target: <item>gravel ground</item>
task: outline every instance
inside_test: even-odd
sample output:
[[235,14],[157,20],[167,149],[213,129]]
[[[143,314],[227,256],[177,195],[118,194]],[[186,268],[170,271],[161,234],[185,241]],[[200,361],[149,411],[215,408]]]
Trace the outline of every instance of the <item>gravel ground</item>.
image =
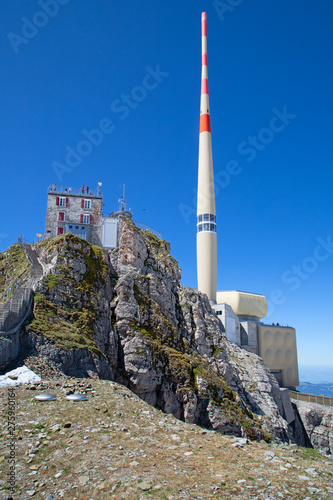
[[[299,448],[295,445],[280,445],[261,442],[248,442],[244,439],[221,435],[192,424],[186,424],[148,405],[123,386],[109,381],[60,377],[39,383],[0,389],[2,413],[1,418],[0,473],[0,499],[24,499],[33,498],[46,500],[65,499],[89,500],[118,499],[130,500],[151,499],[206,499],[221,498],[274,500],[279,499],[320,499],[333,498],[333,460],[314,450]],[[9,488],[10,459],[15,457],[14,475],[15,483],[14,493]],[[72,402],[66,400],[66,395],[73,393],[85,394],[88,401]],[[58,398],[49,402],[37,402],[35,395],[49,392]],[[48,376],[57,377],[57,373],[50,366]],[[46,378],[47,369],[42,373],[36,364],[36,372]],[[32,370],[33,360],[29,365]]]

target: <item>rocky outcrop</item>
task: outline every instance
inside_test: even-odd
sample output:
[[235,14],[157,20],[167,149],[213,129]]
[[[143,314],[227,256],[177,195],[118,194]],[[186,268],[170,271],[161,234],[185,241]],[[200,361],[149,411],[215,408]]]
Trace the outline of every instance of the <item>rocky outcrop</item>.
[[29,354],[46,357],[66,374],[83,377],[94,374],[121,382],[147,402],[182,420],[195,423],[223,433],[257,438],[289,440],[290,428],[282,416],[282,405],[278,384],[259,357],[245,351],[230,343],[221,329],[220,324],[206,297],[195,290],[180,285],[181,272],[176,261],[170,254],[170,245],[147,231],[140,230],[129,220],[123,220],[117,249],[107,252],[69,234],[38,243],[35,248],[44,273],[36,289],[33,319],[21,330],[21,344]]
[[308,438],[314,448],[318,449],[328,455],[333,454],[333,408],[314,403],[307,402],[296,400],[292,400],[293,405],[295,405],[297,409]]

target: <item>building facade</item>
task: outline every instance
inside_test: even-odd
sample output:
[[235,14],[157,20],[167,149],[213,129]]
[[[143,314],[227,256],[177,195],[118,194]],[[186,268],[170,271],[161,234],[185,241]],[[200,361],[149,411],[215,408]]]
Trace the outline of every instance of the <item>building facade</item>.
[[116,248],[118,241],[118,227],[120,212],[116,214],[108,216],[103,216],[102,210],[103,206],[103,198],[100,189],[92,190],[85,186],[81,188],[76,188],[53,185],[48,188],[48,194],[45,231],[44,238],[51,238],[66,233],[71,233],[85,239],[91,243],[106,248]]
[[52,185],[48,189],[48,194],[45,233],[44,237],[48,238],[69,232],[78,236],[96,245],[101,245],[101,224],[103,200],[101,190],[92,190],[87,187],[76,188]]
[[276,325],[269,325],[262,322],[267,313],[267,299],[261,295],[233,290],[217,292],[217,304],[212,306],[228,339],[248,351],[260,356],[266,365],[274,375],[281,387],[296,388],[299,384],[296,337],[296,330],[288,326]]

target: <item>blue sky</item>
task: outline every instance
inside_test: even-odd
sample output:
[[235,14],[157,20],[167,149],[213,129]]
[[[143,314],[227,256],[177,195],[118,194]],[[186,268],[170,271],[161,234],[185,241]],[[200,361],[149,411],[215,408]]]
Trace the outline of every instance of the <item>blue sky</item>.
[[[296,327],[300,367],[330,367],[332,381],[333,333],[331,313],[333,291],[332,162],[333,71],[332,62],[333,33],[331,27],[333,5],[329,0],[253,1],[246,0],[167,2],[140,0],[5,0],[0,4],[1,64],[0,98],[1,102],[1,195],[4,211],[0,231],[0,250],[6,249],[22,233],[31,240],[44,231],[47,188],[52,182],[68,186],[95,185],[101,181],[106,212],[116,209],[124,182],[134,218],[155,228],[171,243],[173,253],[183,271],[182,284],[196,287],[195,220],[195,197],[197,177],[201,56],[201,12],[206,10],[208,18],[208,62],[218,229],[218,288],[242,290],[265,294],[269,301],[269,321]],[[81,143],[89,138],[96,144]]]

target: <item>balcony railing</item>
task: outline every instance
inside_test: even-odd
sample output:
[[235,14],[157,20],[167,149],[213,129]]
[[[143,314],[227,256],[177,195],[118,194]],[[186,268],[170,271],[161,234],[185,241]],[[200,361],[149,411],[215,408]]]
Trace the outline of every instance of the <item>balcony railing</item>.
[[52,192],[53,193],[66,195],[70,194],[74,194],[88,196],[102,197],[102,193],[100,189],[99,188],[95,189],[90,189],[90,188],[86,186],[82,186],[81,188],[68,186],[60,186],[55,184],[48,186],[48,192]]
[[298,392],[290,390],[289,391],[290,398],[306,402],[310,402],[333,407],[333,398],[324,396],[321,396],[303,393]]

